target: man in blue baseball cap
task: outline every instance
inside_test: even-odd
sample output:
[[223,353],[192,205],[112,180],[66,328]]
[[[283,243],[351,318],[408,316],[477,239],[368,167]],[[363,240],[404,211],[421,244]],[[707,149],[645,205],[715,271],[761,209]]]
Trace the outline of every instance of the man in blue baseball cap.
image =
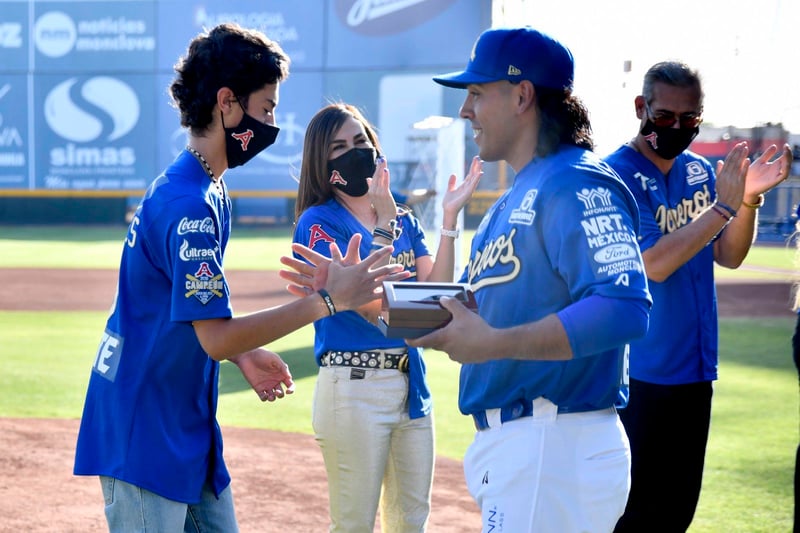
[[553,38],[530,27],[487,30],[479,36],[465,70],[433,78],[442,85],[468,90],[459,115],[470,122],[483,161],[507,161],[517,174],[510,189],[488,210],[472,242],[469,263],[460,281],[469,283],[478,303],[478,315],[450,297],[440,301],[453,317],[446,327],[408,343],[439,349],[461,364],[459,410],[473,417],[477,431],[463,461],[468,488],[481,509],[483,532],[610,532],[625,508],[629,487],[630,455],[628,441],[615,409],[627,401],[626,368],[627,343],[646,333],[651,300],[635,233],[639,217],[633,195],[614,172],[594,154],[588,111],[573,94],[574,62],[570,50]]
[[555,89],[572,89],[574,73],[574,61],[571,52],[561,43],[549,36],[530,27],[508,29],[492,29],[485,31],[475,43],[466,70],[434,77],[434,81],[447,87],[456,88],[463,88],[471,84],[481,84],[504,80],[515,83],[526,79],[535,85]]

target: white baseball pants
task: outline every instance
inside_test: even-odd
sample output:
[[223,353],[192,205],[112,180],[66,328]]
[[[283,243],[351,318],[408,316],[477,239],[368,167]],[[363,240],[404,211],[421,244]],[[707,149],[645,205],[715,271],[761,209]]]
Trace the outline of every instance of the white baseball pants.
[[468,489],[481,509],[483,533],[611,532],[625,508],[630,485],[630,449],[624,429],[614,409],[577,413],[559,414],[555,405],[541,397],[534,401],[533,415],[501,424],[496,413],[487,413],[487,418],[497,422],[488,429],[477,433],[465,456],[464,467]]

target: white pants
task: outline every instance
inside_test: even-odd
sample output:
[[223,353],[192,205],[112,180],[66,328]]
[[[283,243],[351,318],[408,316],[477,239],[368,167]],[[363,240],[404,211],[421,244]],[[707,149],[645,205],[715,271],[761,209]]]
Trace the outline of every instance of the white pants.
[[352,369],[348,367],[321,367],[316,384],[312,414],[312,424],[322,452],[328,479],[330,506],[330,532],[372,533],[379,502],[381,510],[381,524],[383,533],[425,532],[429,515],[434,459],[434,436],[432,416],[410,420],[407,406],[408,376],[397,370],[366,370],[363,379],[350,379]]
[[533,416],[521,418],[477,432],[465,456],[464,467],[468,490],[481,508],[483,533],[544,533],[611,532],[625,508],[630,485],[630,452],[627,437],[614,409],[570,414],[557,414],[557,407],[542,397],[534,401]]

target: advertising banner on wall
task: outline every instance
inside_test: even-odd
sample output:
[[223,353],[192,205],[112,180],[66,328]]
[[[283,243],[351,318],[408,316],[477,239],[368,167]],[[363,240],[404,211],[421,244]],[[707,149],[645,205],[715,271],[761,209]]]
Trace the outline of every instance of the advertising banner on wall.
[[[432,73],[462,67],[475,37],[490,24],[491,0],[235,0],[220,2],[192,0],[42,1],[0,1],[0,189],[130,191],[137,196],[185,146],[186,136],[168,94],[176,63],[193,37],[225,21],[260,30],[280,43],[291,59],[291,75],[281,87],[276,117],[281,131],[276,143],[248,165],[228,171],[226,175],[231,190],[295,191],[305,129],[310,118],[327,102],[343,99],[360,106],[367,106],[371,121],[377,121],[389,145],[398,144],[409,123],[425,117],[409,116],[414,109],[434,113],[442,108],[440,93],[420,89]],[[402,80],[386,91],[385,76]]]
[[151,71],[155,68],[156,42],[155,3],[146,1],[94,2],[33,2],[35,18],[33,25],[32,39],[34,46],[34,69],[39,72],[64,71],[66,66],[73,71]]
[[491,2],[471,0],[384,0],[379,2],[367,0],[334,0],[328,4],[329,36],[326,48],[326,64],[330,69],[347,68],[401,68],[438,67],[444,65],[464,65],[476,36],[489,25]]
[[324,30],[323,26],[324,4],[318,0],[229,0],[222,2],[165,0],[158,3],[158,19],[160,23],[158,61],[160,70],[170,71],[178,57],[185,54],[188,43],[193,37],[221,23],[234,22],[243,27],[259,30],[273,40],[278,42],[291,59],[293,71],[312,69],[319,70],[323,68]]
[[48,74],[38,76],[34,91],[35,129],[37,133],[36,146],[36,187],[47,189],[142,189],[155,177],[153,134],[155,130],[155,111],[152,105],[153,75],[72,75]]
[[28,7],[25,3],[8,3],[2,4],[2,16],[0,16],[0,65],[3,71],[14,72],[26,72],[28,68],[28,30],[29,26]]
[[0,69],[4,72],[0,76],[0,188],[27,188],[29,171],[28,151],[30,147],[27,108],[29,79],[27,75],[28,70],[28,29],[29,25],[28,6],[24,3],[3,4],[0,22]]
[[5,75],[0,78],[0,188],[27,188],[29,171],[28,153],[30,146],[30,138],[28,134],[27,106],[17,104],[26,101],[28,90],[28,75]]

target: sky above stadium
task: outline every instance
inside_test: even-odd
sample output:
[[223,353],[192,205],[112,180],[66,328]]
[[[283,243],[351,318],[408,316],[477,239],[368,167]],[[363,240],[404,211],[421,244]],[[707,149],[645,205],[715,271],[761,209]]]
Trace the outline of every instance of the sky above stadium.
[[[643,75],[652,64],[667,59],[682,60],[700,71],[704,82],[706,123],[716,126],[752,127],[769,123],[782,123],[793,135],[800,133],[800,0],[761,0],[757,2],[737,0],[671,0],[667,2],[648,2],[640,0],[507,0],[494,2],[493,26],[529,24],[556,37],[570,48],[576,60],[575,93],[584,100],[590,111],[599,152],[609,151],[635,134],[638,123],[634,113],[633,98],[640,93]],[[630,61],[630,72],[625,72],[625,63]]]

